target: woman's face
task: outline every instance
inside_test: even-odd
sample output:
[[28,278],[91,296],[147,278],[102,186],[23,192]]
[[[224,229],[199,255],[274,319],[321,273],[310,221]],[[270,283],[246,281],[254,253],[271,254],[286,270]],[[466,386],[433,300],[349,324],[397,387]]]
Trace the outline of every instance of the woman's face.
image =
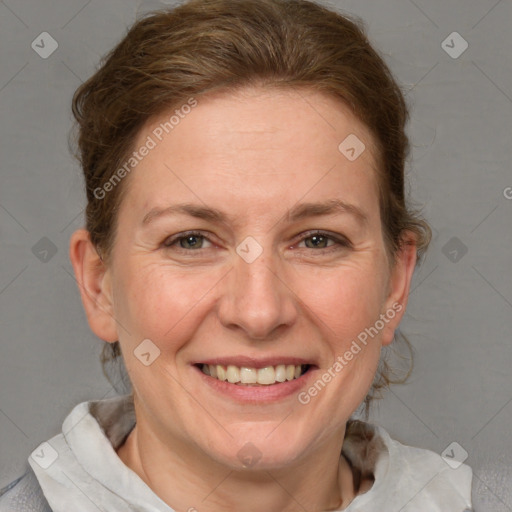
[[[340,102],[316,92],[245,89],[236,95],[219,93],[197,98],[197,106],[184,109],[167,134],[162,127],[175,114],[174,110],[151,120],[142,130],[135,145],[139,160],[126,180],[111,263],[101,283],[113,316],[90,324],[103,339],[119,339],[136,398],[138,420],[163,442],[189,447],[224,464],[239,467],[251,457],[262,467],[286,466],[303,458],[344,430],[347,419],[365,397],[375,374],[382,344],[390,343],[405,308],[408,280],[401,266],[391,273],[382,233],[371,140],[368,131]],[[226,369],[229,379],[272,381],[286,379],[287,365],[309,365],[309,370],[297,379],[273,384],[235,384],[204,373],[201,368],[207,364]],[[360,146],[338,148],[351,133],[367,147],[356,159]]]

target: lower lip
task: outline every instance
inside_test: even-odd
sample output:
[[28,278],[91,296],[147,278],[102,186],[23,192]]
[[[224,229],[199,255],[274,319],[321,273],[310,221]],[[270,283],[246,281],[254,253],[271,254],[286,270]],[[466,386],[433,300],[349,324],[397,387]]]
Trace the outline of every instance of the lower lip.
[[297,394],[305,385],[315,370],[310,367],[308,371],[296,379],[270,385],[253,386],[232,384],[227,381],[221,381],[205,374],[197,366],[193,366],[194,371],[196,371],[203,380],[203,382],[217,392],[228,396],[236,401],[248,403],[261,402],[275,402]]

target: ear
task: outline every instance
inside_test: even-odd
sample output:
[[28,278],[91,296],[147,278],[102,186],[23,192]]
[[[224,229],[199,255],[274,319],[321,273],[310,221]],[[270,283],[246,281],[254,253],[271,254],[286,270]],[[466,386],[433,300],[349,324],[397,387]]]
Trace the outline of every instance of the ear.
[[70,242],[69,254],[81,296],[82,301],[91,330],[101,339],[108,342],[118,341],[117,327],[114,315],[111,281],[111,274],[107,267],[98,254],[97,250],[91,241],[89,232],[84,229],[79,229],[72,234]]
[[417,254],[416,235],[411,232],[406,232],[403,236],[401,246],[397,252],[390,276],[388,288],[388,295],[385,301],[381,317],[385,322],[385,326],[382,333],[381,339],[382,345],[389,345],[393,341],[395,332],[405,312],[408,300],[411,282],[417,260]]

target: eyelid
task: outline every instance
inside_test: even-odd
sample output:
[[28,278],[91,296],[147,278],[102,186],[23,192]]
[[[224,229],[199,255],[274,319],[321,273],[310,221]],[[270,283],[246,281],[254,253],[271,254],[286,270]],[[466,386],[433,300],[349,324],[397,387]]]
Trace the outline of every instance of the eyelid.
[[[315,236],[321,236],[333,241],[339,245],[345,247],[350,248],[354,246],[349,239],[341,234],[337,234],[326,231],[319,229],[315,230],[311,230],[301,233],[300,236],[299,243],[310,237]],[[329,247],[323,249],[328,251]],[[335,246],[330,246],[331,249]]]
[[[318,253],[323,250],[326,251],[336,249],[336,245],[342,247],[351,248],[354,246],[348,238],[340,234],[336,234],[323,230],[317,229],[303,232],[299,235],[300,237],[296,243],[300,243],[313,236],[321,236],[335,242],[335,244],[325,248],[318,249]],[[199,230],[191,230],[189,231],[181,232],[166,238],[162,244],[166,248],[170,248],[177,242],[190,236],[195,236],[203,238],[209,242],[214,243],[208,236],[208,232]],[[190,252],[198,252],[205,248],[188,250],[181,248],[183,251]]]
[[[205,233],[209,233],[208,232],[197,230],[188,231],[177,233],[168,237],[163,241],[162,246],[169,248],[175,243],[182,239],[184,239],[188,237],[193,236],[201,237],[207,240],[211,243],[214,243],[210,239]],[[182,249],[185,250],[187,249]]]

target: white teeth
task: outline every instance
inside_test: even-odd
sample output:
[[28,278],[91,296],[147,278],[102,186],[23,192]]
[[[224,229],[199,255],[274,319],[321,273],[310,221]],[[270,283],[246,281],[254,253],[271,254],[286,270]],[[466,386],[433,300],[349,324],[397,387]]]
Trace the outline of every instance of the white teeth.
[[233,365],[224,366],[220,365],[209,365],[203,364],[202,369],[203,373],[219,380],[241,385],[270,385],[296,379],[302,375],[302,365],[287,365],[281,364],[257,369],[248,367],[237,367]]
[[257,383],[258,381],[258,371],[253,368],[241,367],[240,370],[240,374],[241,382],[245,384]]
[[284,365],[277,365],[275,371],[275,378],[277,382],[282,382],[286,381],[286,366]]
[[240,372],[239,368],[232,365],[227,366],[227,380],[231,383],[235,383],[240,382]]
[[[217,379],[223,381],[227,380],[227,373],[223,366],[218,365],[216,366],[217,372]],[[203,365],[203,369],[205,366],[207,365]]]
[[274,367],[270,366],[271,367],[267,367],[259,369],[258,370],[257,374],[258,378],[257,380],[259,384],[269,385],[270,384],[274,384],[276,381],[275,376],[275,372]]

